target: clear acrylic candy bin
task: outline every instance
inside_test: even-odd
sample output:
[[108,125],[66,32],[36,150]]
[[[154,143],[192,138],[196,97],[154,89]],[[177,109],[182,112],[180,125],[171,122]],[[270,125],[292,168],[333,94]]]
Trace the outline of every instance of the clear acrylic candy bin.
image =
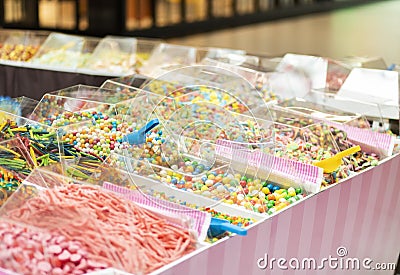
[[0,35],[0,44],[2,45],[0,48],[0,60],[4,60],[20,62],[26,62],[36,55],[40,46],[48,36],[48,33],[44,32],[18,31],[11,30],[6,31],[2,31]]
[[23,180],[30,174],[34,167],[38,166],[41,160],[32,159],[31,153],[24,143],[20,138],[13,138],[8,140],[2,141],[0,143],[0,176],[1,180],[0,187],[0,206],[5,203],[10,196],[17,190]]
[[101,40],[98,45],[89,59],[86,63],[86,68],[92,70],[97,71],[101,71],[115,74],[119,75],[133,73],[136,62],[136,54],[137,40],[134,38],[119,37],[111,36],[107,36]]
[[323,99],[317,99],[317,96],[325,97],[325,95],[321,93],[316,94],[312,97],[317,101],[311,102],[301,98],[296,98],[289,100],[283,101],[277,105],[295,112],[298,112],[309,116],[318,119],[329,121],[334,123],[345,124],[351,126],[358,127],[356,128],[370,129],[370,124],[365,116],[349,112],[345,112],[341,110],[335,108],[328,105],[323,105]]
[[275,124],[275,139],[276,156],[301,162],[313,165],[318,165],[317,162],[325,159],[334,157],[339,153],[359,145],[362,149],[355,153],[348,153],[347,156],[337,157],[340,164],[334,171],[324,168],[324,175],[325,181],[322,185],[327,186],[351,175],[355,172],[370,168],[376,165],[393,151],[393,139],[388,135],[373,132],[368,129],[362,129],[349,125],[336,123],[308,116],[302,113],[295,112],[276,106],[270,108],[272,115],[276,117]]
[[331,93],[335,93],[340,90],[341,87],[347,78],[352,68],[348,65],[339,61],[333,60],[328,59],[328,69],[327,73],[326,86],[324,90],[326,92]]
[[213,199],[200,195],[186,188],[179,188],[162,181],[164,171],[171,174],[171,170],[164,167],[158,167],[157,170],[150,164],[143,161],[132,161],[132,165],[136,165],[137,173],[129,174],[124,157],[120,155],[112,154],[103,164],[99,173],[95,174],[89,181],[108,183],[119,186],[131,191],[140,192],[149,200],[153,198],[169,201],[177,204],[174,208],[179,209],[181,205],[200,210],[211,207],[216,211],[220,211],[229,215],[252,219],[254,223],[264,217],[254,212],[247,211],[234,207]]
[[[150,211],[149,216],[161,219],[165,223],[179,230],[184,230],[193,238],[192,251],[196,249],[197,239],[191,227],[191,217],[182,213],[176,214],[163,210],[159,210],[153,206],[133,204],[128,200],[139,203],[131,197],[116,193],[112,190],[103,188],[99,182],[98,186],[64,177],[42,169],[35,169],[31,176],[27,178],[18,190],[0,210],[0,216],[25,225],[37,227],[43,230],[47,230],[49,234],[61,235],[69,242],[73,241],[82,245],[82,249],[87,251],[81,255],[88,261],[89,267],[92,263],[91,260],[95,260],[100,265],[92,266],[101,268],[112,267],[132,273],[142,273],[145,269],[142,263],[139,267],[126,260],[126,251],[143,249],[139,243],[132,241],[131,237],[124,237],[120,234],[112,232],[106,233],[106,227],[111,225],[112,220],[94,218],[96,207],[91,204],[101,200],[108,203],[110,208],[115,207],[110,202],[109,197],[119,198],[118,210],[111,211],[121,211],[120,214],[124,216],[123,223],[128,222],[129,232],[134,232],[137,224],[133,217],[138,214],[133,211]],[[51,194],[61,194],[66,191],[77,194],[86,194],[83,198],[87,203],[75,205],[75,209],[67,207],[76,199],[66,196],[61,196],[56,199],[47,200]],[[111,244],[121,242],[124,238],[129,247],[122,247]],[[99,253],[98,247],[107,246],[107,253]],[[83,232],[78,227],[83,224],[85,228],[84,232],[85,238],[79,238]],[[51,207],[42,213],[41,209],[46,208],[46,202]],[[95,239],[95,243],[85,241],[90,235],[90,239]],[[21,215],[20,209],[26,209],[25,215]],[[38,210],[37,203],[44,204]],[[157,267],[149,267],[154,271]],[[104,196],[102,200],[98,195]],[[92,197],[90,201],[86,197]],[[121,224],[121,220],[115,224]],[[171,262],[175,259],[167,259]],[[59,242],[64,242],[60,238]]]
[[203,65],[195,65],[189,67],[173,70],[159,77],[144,84],[143,89],[155,90],[166,93],[170,96],[177,97],[183,95],[189,95],[195,93],[201,93],[205,100],[217,104],[227,104],[227,101],[231,101],[232,109],[238,112],[243,112],[243,109],[249,109],[266,104],[260,93],[253,84],[244,77],[238,73],[225,68],[215,66]]
[[39,102],[37,100],[29,98],[30,97],[21,96],[13,99],[20,105],[21,112],[21,116],[24,117],[28,117],[33,111],[36,107]]
[[132,38],[113,36],[107,36],[102,39],[96,48],[93,54],[82,69],[90,71],[101,72],[106,74],[119,75],[117,76],[131,74],[137,72],[150,57],[153,51],[160,43],[160,41],[153,39]]
[[0,111],[0,140],[9,140],[18,136],[25,140],[30,145],[29,151],[31,156],[35,156],[37,161],[41,157],[45,159],[47,164],[48,165],[53,163],[62,162],[69,154],[64,151],[65,147],[62,142],[62,133],[55,128],[24,117],[2,111]]
[[35,57],[31,59],[31,66],[49,69],[61,69],[69,71],[75,71],[80,66],[86,63],[86,61],[97,44],[98,40],[94,38],[88,38],[80,36],[62,34],[60,33],[51,33],[41,47]]
[[155,48],[147,61],[143,65],[139,70],[139,73],[148,76],[156,77],[159,76],[169,68],[173,68],[195,64],[196,60],[196,56],[197,50],[193,47],[177,45],[162,43]]
[[135,97],[138,94],[133,90],[125,90],[117,91],[103,88],[81,85],[77,85],[53,92],[45,94],[30,116],[30,118],[40,122],[44,122],[50,125],[61,126],[89,119],[96,118],[97,112],[108,116],[116,116],[119,112],[117,104]]

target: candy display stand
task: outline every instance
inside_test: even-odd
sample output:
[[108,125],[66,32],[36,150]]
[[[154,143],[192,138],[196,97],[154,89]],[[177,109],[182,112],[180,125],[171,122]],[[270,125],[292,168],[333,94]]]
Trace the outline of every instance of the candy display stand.
[[[375,103],[349,97],[348,82],[352,78],[348,67],[324,58],[289,54],[277,62],[277,71],[263,72],[250,69],[247,65],[260,66],[261,60],[239,52],[208,49],[202,65],[184,66],[193,64],[200,53],[197,48],[153,43],[139,51],[139,39],[107,37],[99,43],[90,63],[93,71],[109,67],[107,52],[111,53],[117,70],[134,73],[139,52],[148,52],[143,56],[144,71],[155,78],[132,75],[105,81],[101,88],[82,85],[52,90],[44,95],[33,110],[34,101],[19,97],[20,115],[0,111],[0,136],[1,169],[10,168],[20,167],[24,174],[0,209],[0,233],[21,226],[28,226],[25,232],[56,234],[44,241],[64,242],[56,235],[66,233],[76,236],[72,241],[85,243],[83,252],[68,244],[68,250],[77,255],[57,256],[62,265],[70,259],[73,263],[64,269],[77,268],[83,258],[87,264],[83,269],[90,274],[138,274],[352,274],[377,273],[391,275],[399,253],[400,211],[399,195],[400,157],[395,147],[397,137],[387,130],[376,132],[372,122],[398,118],[398,105],[380,101]],[[52,34],[47,41],[61,41],[57,48],[74,49],[81,54],[85,39],[79,36],[69,42],[67,37]],[[213,235],[212,225],[218,217],[240,230]],[[51,270],[53,263],[28,261],[33,272]],[[157,249],[135,239],[139,235],[145,240],[161,233]],[[144,211],[151,211],[154,224],[138,218],[137,207]],[[165,224],[154,232],[148,229],[163,223],[158,218],[165,219],[173,228],[172,233],[164,234],[171,228]],[[25,266],[12,266],[12,258],[1,265],[22,273]],[[151,250],[153,254],[144,261],[147,252],[136,252],[136,246]],[[320,163],[339,159],[334,169]],[[43,258],[55,252],[45,245]],[[156,254],[162,258],[148,266]],[[276,91],[276,101],[266,95]],[[166,253],[167,246],[179,254]],[[91,255],[101,262],[88,262]],[[0,274],[13,274],[8,272],[0,269]],[[259,93],[260,86],[267,92]],[[51,213],[63,205],[59,212]],[[134,88],[139,78],[142,82]],[[352,153],[343,157],[349,149]]]
[[[396,155],[383,162],[379,166],[352,177],[317,194],[309,197],[303,201],[259,223],[250,229],[246,238],[236,236],[222,241],[204,251],[200,252],[188,259],[183,259],[174,265],[163,268],[158,274],[269,274],[338,274],[365,274],[369,269],[371,273],[378,272],[375,268],[377,263],[396,263],[399,251],[400,243],[397,237],[400,229],[400,204],[397,199],[400,189],[397,179],[400,175],[398,168],[400,164],[400,157]],[[350,267],[346,269],[346,261],[351,258],[357,258],[360,263],[360,269]],[[302,261],[310,258],[315,259],[317,267],[312,264],[311,268],[302,268]],[[330,267],[328,261],[321,265],[322,260],[329,257],[339,259]],[[394,266],[389,270],[380,270],[378,274],[393,274]],[[281,268],[277,265],[278,258],[284,258],[287,262],[280,262]],[[382,195],[383,200],[380,200],[376,192]],[[297,259],[301,264],[296,268]],[[344,262],[341,268],[340,262]],[[290,262],[294,268],[290,267]]]

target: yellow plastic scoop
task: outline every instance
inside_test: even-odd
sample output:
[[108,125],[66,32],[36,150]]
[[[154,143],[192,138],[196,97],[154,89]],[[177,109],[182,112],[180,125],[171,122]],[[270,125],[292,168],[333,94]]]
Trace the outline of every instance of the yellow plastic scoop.
[[330,173],[335,171],[341,164],[342,158],[355,153],[361,150],[360,146],[356,146],[352,147],[343,151],[338,153],[332,157],[325,159],[321,161],[314,162],[314,165],[318,167],[323,168],[325,173]]

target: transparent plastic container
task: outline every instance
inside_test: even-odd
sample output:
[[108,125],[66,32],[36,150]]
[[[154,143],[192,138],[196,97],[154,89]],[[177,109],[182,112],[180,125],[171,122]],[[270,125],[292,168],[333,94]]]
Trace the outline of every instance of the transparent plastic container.
[[334,93],[335,93],[340,90],[341,87],[345,81],[351,70],[350,66],[335,60],[328,60],[328,67],[326,85],[325,92]]
[[0,96],[0,110],[18,115],[21,115],[22,109],[22,107],[20,103],[16,100],[7,96],[3,97],[4,96]]
[[0,190],[0,206],[5,203],[12,193],[16,191],[24,179],[31,173],[32,169],[40,163],[40,159],[38,162],[37,160],[33,161],[31,154],[21,139],[17,138],[12,138],[12,139],[0,142],[0,175],[1,179]]
[[276,118],[275,123],[275,144],[276,156],[309,164],[316,165],[316,162],[333,157],[338,153],[359,145],[362,149],[358,152],[349,154],[343,157],[339,166],[333,172],[324,170],[324,176],[325,180],[322,185],[326,186],[335,183],[351,175],[356,172],[378,165],[379,161],[383,159],[387,156],[389,151],[393,149],[392,141],[390,136],[372,132],[370,129],[361,129],[350,125],[337,123],[308,116],[302,113],[294,112],[275,106],[270,108],[272,115]]
[[343,58],[339,59],[339,61],[345,64],[346,64],[352,68],[365,68],[380,69],[384,70],[388,68],[385,62],[382,57],[361,56],[348,56]]
[[284,101],[277,105],[284,107],[293,111],[301,113],[317,119],[319,119],[347,125],[365,129],[370,129],[370,124],[365,116],[349,112],[345,112],[341,110],[335,108],[328,105],[323,105],[324,100],[323,98],[317,99],[318,96],[325,97],[325,95],[321,93],[316,93],[313,97],[316,101],[313,102],[307,101],[301,98],[297,98],[285,101]]
[[[86,252],[82,255],[91,265],[90,260],[94,260],[100,265],[92,266],[101,269],[112,267],[132,273],[151,272],[165,265],[165,262],[159,265],[151,264],[142,260],[139,266],[132,263],[127,258],[147,248],[140,243],[134,240],[133,234],[137,234],[137,221],[134,217],[140,214],[143,220],[151,218],[162,224],[165,231],[169,231],[171,227],[176,230],[180,230],[182,237],[189,238],[191,242],[189,246],[183,248],[182,256],[197,249],[197,238],[191,226],[192,222],[191,217],[182,213],[176,214],[166,209],[159,209],[154,205],[148,205],[140,204],[128,194],[122,194],[115,190],[106,190],[101,183],[93,185],[64,177],[42,169],[35,169],[32,174],[0,210],[0,216],[11,220],[23,225],[33,226],[45,230],[52,235],[61,235],[70,242],[72,241],[79,242]],[[96,217],[96,207],[93,203],[114,209],[110,200],[119,200],[116,212],[104,213],[105,217]],[[75,210],[67,206],[77,199],[64,195],[66,190],[72,194],[86,194],[81,199],[81,204],[76,205]],[[177,259],[166,255],[165,260],[169,263]],[[53,194],[60,194],[55,200],[46,201]],[[112,218],[118,211],[118,216],[123,218],[119,221]],[[99,252],[99,246],[104,246],[106,253]],[[140,229],[140,234],[150,232],[145,229]],[[122,242],[126,243],[125,247],[118,246]],[[25,215],[21,215],[21,209],[25,209]],[[59,243],[63,243],[64,239],[59,239]],[[47,207],[47,211],[40,211]],[[79,229],[81,225],[85,230]],[[77,268],[75,264],[72,268]]]
[[[145,147],[138,148],[131,146],[116,153],[122,156],[120,161],[126,168],[129,175],[139,174],[144,176],[161,177],[157,179],[170,185],[178,185],[178,189],[188,188],[191,183],[191,192],[220,201],[230,192],[236,192],[241,188],[237,181],[225,180],[224,184],[220,183],[224,174],[230,167],[230,161],[220,159],[215,152],[218,146],[217,141],[221,139],[236,141],[243,149],[250,149],[254,151],[273,151],[273,125],[272,121],[258,120],[249,115],[240,115],[240,112],[249,111],[257,101],[262,108],[263,102],[261,98],[253,97],[249,100],[253,88],[249,82],[237,75],[222,68],[202,66],[196,66],[176,70],[146,83],[143,89],[166,96],[154,106],[152,116],[158,119],[160,123],[147,137]],[[242,167],[251,167],[248,162],[242,163]],[[194,185],[189,179],[193,179],[197,183]],[[166,111],[161,111],[160,106],[164,107]],[[137,108],[133,104],[132,109]]]
[[151,56],[153,52],[162,42],[162,40],[155,39],[141,38],[137,38],[136,55],[136,60],[135,69],[138,70],[144,65]]
[[86,68],[91,70],[104,72],[116,74],[128,74],[134,72],[134,67],[136,63],[136,59],[137,41],[135,38],[130,38],[110,36],[107,36],[101,40],[97,46],[89,60],[86,63]]
[[[145,83],[150,80],[150,77],[147,77],[142,75],[136,74],[132,74],[134,75],[131,75],[115,78],[109,80],[111,81],[125,85],[135,88],[139,88],[143,86],[144,84]],[[101,87],[103,87],[108,80],[104,83],[103,83]]]
[[35,156],[37,161],[39,157],[45,155],[46,165],[64,161],[65,156],[64,147],[62,143],[62,134],[55,128],[24,117],[2,111],[0,111],[0,140],[9,140],[19,135],[21,138],[29,140],[29,151],[31,156]]
[[216,60],[208,58],[206,58],[202,60],[201,64],[211,66],[219,67],[224,68],[232,72],[234,72],[243,77],[253,85],[257,88],[260,84],[261,79],[263,74],[262,73],[247,67],[251,67],[253,66],[246,66],[242,63],[238,65],[234,62],[230,62],[222,60]]
[[44,42],[48,35],[48,33],[42,32],[18,31],[2,31],[2,34],[0,36],[0,44],[3,44],[0,48],[0,60],[4,60],[26,62],[33,58],[38,51],[40,46]]
[[68,70],[75,70],[80,66],[86,64],[87,60],[94,48],[97,44],[98,40],[94,38],[87,38],[79,36],[56,33],[51,33],[43,44],[34,58],[32,58],[31,62],[33,66],[38,66],[49,69],[57,68],[58,69],[62,68]]
[[125,90],[117,91],[109,89],[82,85],[77,85],[68,88],[45,94],[30,116],[30,118],[40,122],[44,122],[50,125],[53,125],[54,121],[57,120],[57,126],[61,126],[81,121],[82,120],[92,119],[94,112],[100,112],[110,116],[114,116],[118,114],[117,104],[121,102],[135,97],[137,93],[133,90]]
[[101,168],[101,172],[94,175],[90,180],[95,182],[112,183],[114,185],[121,186],[132,191],[140,192],[149,200],[157,199],[154,201],[160,203],[160,199],[178,204],[174,208],[179,209],[181,205],[196,209],[203,211],[210,207],[214,210],[230,215],[239,217],[250,220],[254,223],[264,217],[254,212],[246,211],[237,207],[232,206],[192,192],[188,189],[189,185],[183,188],[175,187],[176,185],[167,184],[161,180],[163,177],[163,171],[170,172],[170,170],[163,167],[157,167],[143,161],[132,161],[132,165],[136,165],[137,173],[128,175],[126,163],[122,155],[112,154]]
[[198,57],[197,58],[198,62],[201,62],[204,58],[208,58],[220,61],[224,60],[224,61],[241,59],[241,57],[245,56],[246,54],[247,53],[243,50],[239,50],[223,48],[205,47],[203,48],[199,48],[197,49],[197,53]]
[[14,99],[15,101],[19,103],[21,111],[21,116],[24,117],[28,117],[33,111],[36,107],[39,102],[39,101],[30,98],[28,97],[23,96],[15,98]]
[[139,73],[148,76],[156,77],[160,75],[165,71],[173,68],[195,64],[196,60],[196,56],[197,50],[193,47],[177,45],[162,43],[154,49],[150,57],[144,65],[139,69]]
[[195,65],[188,67],[174,70],[144,84],[143,89],[158,93],[164,94],[173,97],[178,97],[182,95],[191,95],[200,94],[205,99],[198,99],[201,101],[209,101],[214,104],[222,106],[230,103],[232,111],[239,112],[243,112],[256,106],[261,106],[266,104],[257,88],[245,78],[237,73],[221,67],[201,65]]

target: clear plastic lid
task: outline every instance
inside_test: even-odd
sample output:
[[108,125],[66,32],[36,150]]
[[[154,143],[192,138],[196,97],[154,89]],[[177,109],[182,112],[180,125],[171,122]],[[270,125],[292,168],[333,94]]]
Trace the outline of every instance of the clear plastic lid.
[[175,45],[170,44],[162,43],[154,49],[150,57],[144,65],[139,69],[139,73],[149,76],[157,77],[161,74],[168,68],[173,68],[195,64],[196,60],[196,48],[187,46]]
[[161,40],[155,39],[141,38],[137,38],[136,55],[136,62],[135,67],[137,71],[151,56],[153,52],[162,42]]
[[215,66],[197,65],[180,69],[174,70],[144,84],[144,89],[161,93],[164,92],[165,95],[176,97],[184,95],[190,98],[194,97],[194,100],[207,101],[217,105],[230,105],[233,111],[238,112],[244,112],[246,109],[264,105],[265,103],[256,87],[239,73],[232,71],[228,69]]
[[89,60],[86,63],[86,68],[97,71],[103,71],[110,72],[118,74],[128,74],[134,72],[134,67],[136,63],[136,54],[137,40],[134,38],[119,37],[111,36],[107,36],[101,40],[97,46]]
[[57,126],[61,126],[93,118],[95,114],[99,112],[109,116],[114,116],[119,113],[116,105],[120,102],[127,100],[136,96],[136,91],[132,89],[115,90],[90,86],[80,85],[76,85],[68,88],[45,94],[30,116],[31,119],[51,125]]
[[237,65],[233,62],[229,62],[211,59],[210,58],[206,58],[202,60],[201,64],[211,66],[219,67],[224,68],[230,71],[238,73],[240,75],[246,79],[251,83],[257,87],[259,87],[259,82],[263,80],[262,79],[263,74],[259,72],[249,68],[243,66],[243,64],[239,65]]
[[[136,88],[138,88],[142,87],[145,82],[149,81],[150,77],[147,77],[142,75],[136,74],[132,74],[134,75],[129,75],[121,77],[110,79],[110,81],[116,82],[121,84]],[[103,87],[108,80],[107,81],[103,83],[101,87]]]
[[32,57],[31,63],[37,65],[47,68],[60,68],[60,67],[73,70],[85,63],[96,45],[97,45],[98,40],[94,38],[87,38],[79,36],[56,33],[51,33],[43,44],[33,59]]
[[15,101],[19,103],[21,111],[21,116],[26,117],[28,117],[33,111],[36,107],[39,102],[39,101],[30,98],[28,97],[23,96],[15,98],[14,99]]
[[[370,129],[370,124],[367,119],[364,115],[348,112],[335,108],[328,104],[324,104],[324,100],[327,96],[322,93],[314,93],[312,97],[313,101],[308,101],[302,98],[296,98],[289,100],[284,101],[278,104],[278,105],[286,108],[296,112],[302,113],[311,117],[318,119],[325,120],[341,124],[345,124],[351,126],[359,128]],[[306,98],[312,98],[309,94]]]
[[293,67],[289,67],[283,72],[269,72],[261,74],[260,79],[257,83],[258,83],[259,87],[258,87],[263,96],[266,101],[280,101],[289,99],[297,97],[303,97],[311,91],[312,86],[311,81],[307,75],[301,70],[299,70]]

